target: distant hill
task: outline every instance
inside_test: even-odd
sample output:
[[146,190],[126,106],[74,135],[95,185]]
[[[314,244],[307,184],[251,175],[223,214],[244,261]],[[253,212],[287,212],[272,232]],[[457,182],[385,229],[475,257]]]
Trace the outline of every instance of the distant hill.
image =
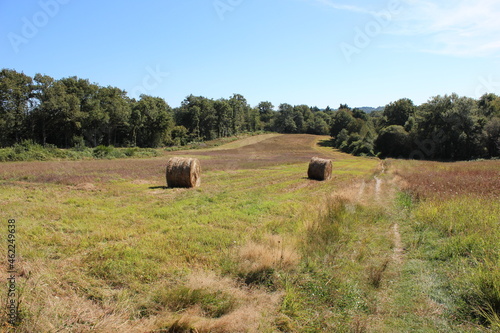
[[370,107],[358,107],[357,109],[363,110],[364,112],[369,113],[376,111],[383,111],[385,107],[381,106],[380,106],[376,108]]
[[[366,113],[371,113],[377,111],[383,111],[385,107],[381,106],[380,106],[376,108],[372,107],[368,107],[364,106],[366,107],[356,107],[356,109],[359,109],[365,112]],[[326,109],[321,109],[319,110],[323,111]],[[334,109],[334,111],[337,111],[339,109]]]

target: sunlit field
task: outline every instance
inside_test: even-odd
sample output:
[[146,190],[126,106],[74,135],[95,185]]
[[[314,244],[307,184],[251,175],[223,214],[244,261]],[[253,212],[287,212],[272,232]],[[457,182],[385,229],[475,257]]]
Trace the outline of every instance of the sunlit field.
[[[500,164],[496,161],[448,164],[355,157],[333,150],[322,136],[269,134],[239,140],[216,148],[171,152],[153,158],[73,161],[13,162],[0,164],[0,201],[2,222],[15,218],[17,225],[17,284],[20,292],[19,323],[15,329],[7,325],[6,314],[2,315],[3,331],[12,332],[303,332],[489,331],[498,326],[500,278],[498,267],[499,194]],[[165,186],[165,163],[170,156],[198,157],[202,165],[202,186],[194,189],[172,189]],[[308,161],[314,156],[333,159],[333,180],[322,182],[307,179]],[[7,270],[2,268],[1,279],[7,279]],[[6,259],[7,247],[3,245],[1,255]]]

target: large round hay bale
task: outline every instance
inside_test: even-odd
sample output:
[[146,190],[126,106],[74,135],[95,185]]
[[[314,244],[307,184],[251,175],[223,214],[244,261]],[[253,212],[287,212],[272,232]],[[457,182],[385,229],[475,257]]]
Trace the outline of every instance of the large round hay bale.
[[309,163],[308,174],[308,178],[322,181],[331,179],[332,175],[332,160],[322,159],[317,157],[313,157]]
[[196,187],[200,186],[201,182],[201,169],[199,160],[195,158],[187,158],[173,157],[168,160],[166,170],[166,179],[168,187],[188,187],[186,188]]

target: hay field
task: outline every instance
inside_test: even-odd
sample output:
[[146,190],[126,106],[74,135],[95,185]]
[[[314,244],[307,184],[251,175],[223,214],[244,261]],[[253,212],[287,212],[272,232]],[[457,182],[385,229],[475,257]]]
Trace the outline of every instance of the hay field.
[[[20,323],[15,329],[3,323],[2,330],[9,332],[392,332],[401,327],[454,332],[472,330],[485,331],[478,316],[465,315],[456,323],[457,314],[452,312],[455,302],[437,303],[435,294],[442,295],[446,286],[437,283],[431,291],[426,280],[439,281],[433,261],[420,252],[437,239],[428,228],[418,229],[419,218],[431,216],[433,203],[424,201],[422,194],[412,197],[408,188],[426,192],[414,179],[425,179],[425,174],[413,175],[427,162],[388,161],[350,156],[317,144],[330,138],[308,135],[267,135],[238,141],[213,149],[182,151],[148,159],[0,163],[0,215],[3,225],[0,235],[6,239],[7,219],[17,219],[17,283],[20,293]],[[202,186],[194,189],[170,189],[165,186],[165,163],[171,156],[198,157],[202,166]],[[333,179],[325,183],[307,179],[308,162],[314,156],[333,159]],[[497,197],[494,188],[483,204],[482,216],[495,217],[494,205],[483,205]],[[496,170],[497,165],[479,161],[479,169]],[[1,246],[0,253],[4,259],[7,254],[7,246]],[[1,269],[0,278],[7,279],[7,269]],[[462,243],[454,238],[449,248]],[[445,275],[455,263],[439,272]],[[3,303],[7,295],[2,289],[0,297]],[[419,275],[409,274],[418,265]],[[0,322],[7,323],[3,312]]]
[[[354,158],[315,146],[317,141],[326,138],[304,135],[267,137],[262,141],[244,142],[235,147],[233,143],[226,149],[169,153],[160,158],[99,161],[7,163],[0,165],[2,220],[13,218],[17,220],[19,284],[26,291],[22,296],[22,331],[84,331],[92,329],[112,331],[124,326],[126,331],[142,332],[162,328],[175,318],[174,307],[158,300],[158,293],[184,285],[193,276],[213,276],[220,284],[227,278],[240,288],[236,263],[240,250],[248,244],[266,244],[271,237],[283,237],[302,227],[305,203],[316,204],[337,187],[369,174],[379,162]],[[165,162],[173,155],[199,158],[202,164],[202,187],[193,190],[165,188]],[[338,159],[337,183],[320,183],[306,179],[307,163],[315,155]],[[263,316],[265,304],[254,300],[256,309],[252,310],[255,316]],[[252,299],[260,297],[258,291],[243,288],[240,292]],[[280,299],[279,294],[262,292],[263,296]],[[262,319],[255,322],[272,327],[272,323]]]

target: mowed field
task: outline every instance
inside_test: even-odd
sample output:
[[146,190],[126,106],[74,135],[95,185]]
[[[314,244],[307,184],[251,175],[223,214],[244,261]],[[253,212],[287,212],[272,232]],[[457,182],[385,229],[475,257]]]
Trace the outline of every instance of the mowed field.
[[[326,147],[327,136],[266,134],[236,141],[214,149],[182,151],[148,159],[0,163],[0,216],[3,226],[0,234],[5,240],[8,219],[16,219],[17,285],[20,296],[20,321],[15,329],[7,325],[5,314],[1,317],[4,331],[23,332],[322,332],[486,331],[494,329],[500,296],[500,278],[498,274],[498,234],[500,162],[496,161],[472,162],[466,165],[411,161],[384,161],[347,155]],[[195,189],[166,189],[165,161],[172,156],[199,157],[202,167],[202,186]],[[324,183],[307,179],[308,162],[312,156],[331,158],[334,164],[333,179]],[[460,177],[453,176],[465,170],[475,190],[459,189]],[[8,279],[5,261],[0,278]],[[7,242],[0,253],[6,259]],[[466,280],[473,272],[476,280]]]

